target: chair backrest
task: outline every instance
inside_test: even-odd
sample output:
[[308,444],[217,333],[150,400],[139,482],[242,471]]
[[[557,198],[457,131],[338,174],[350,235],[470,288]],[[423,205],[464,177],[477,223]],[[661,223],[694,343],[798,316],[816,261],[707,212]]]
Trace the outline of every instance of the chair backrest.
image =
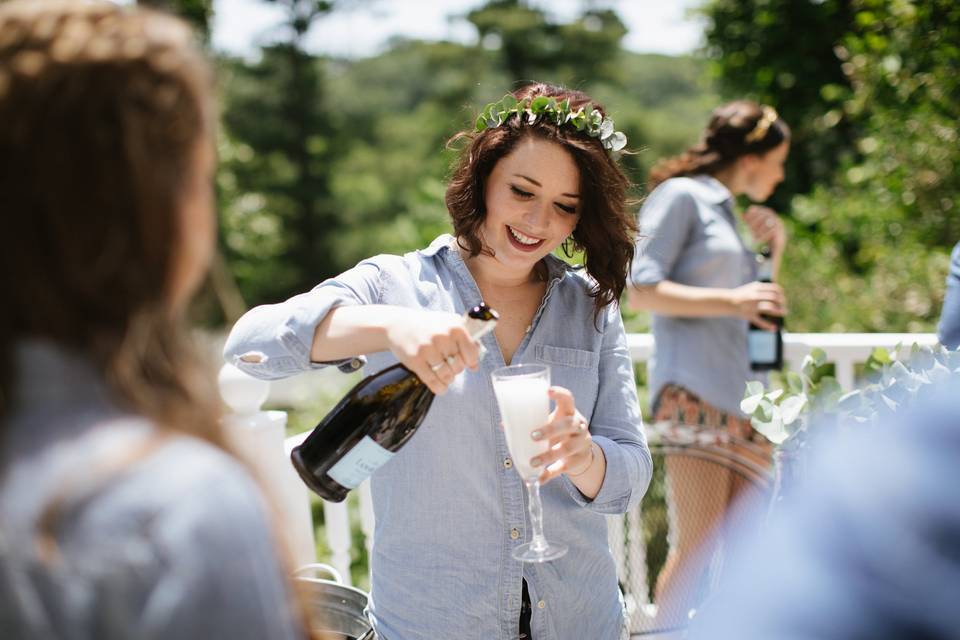
[[618,573],[628,612],[631,637],[679,636],[698,606],[711,594],[723,569],[725,550],[724,535],[744,512],[742,508],[729,508],[729,504],[765,504],[769,499],[772,480],[760,454],[730,442],[718,443],[679,441],[664,438],[649,445],[654,461],[654,475],[650,488],[638,507],[622,516],[611,516],[609,524],[611,548],[618,565]]

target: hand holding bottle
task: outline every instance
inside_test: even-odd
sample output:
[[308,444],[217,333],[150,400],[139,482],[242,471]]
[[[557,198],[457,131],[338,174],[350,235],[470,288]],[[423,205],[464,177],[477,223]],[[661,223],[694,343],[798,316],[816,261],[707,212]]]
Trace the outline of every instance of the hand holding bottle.
[[[365,307],[344,307],[348,314],[340,316],[341,324],[319,324],[315,345],[333,335],[333,342],[341,346],[350,339],[342,325],[359,317],[365,325],[353,342],[384,349],[384,336],[401,359],[406,358],[412,367],[401,361],[363,379],[325,416],[304,441],[290,452],[293,465],[306,485],[326,500],[339,501],[390,459],[417,431],[434,400],[434,388],[446,390],[442,377],[451,379],[467,364],[476,367],[480,348],[475,341],[494,328],[499,315],[484,304],[470,309],[463,319],[451,314],[421,311],[383,305],[369,305]],[[359,309],[368,313],[355,318],[350,314]],[[458,348],[457,357],[452,354],[453,346]]]
[[462,317],[452,313],[405,309],[387,328],[387,338],[390,350],[404,366],[418,376],[432,392],[439,395],[445,392],[454,378],[466,368],[477,369],[480,355],[480,346],[470,335]]
[[775,283],[754,281],[730,290],[730,303],[735,311],[735,315],[748,321],[765,330],[772,331],[777,330],[777,325],[764,318],[764,316],[784,317],[787,312],[785,295],[781,286]]
[[754,240],[760,245],[769,245],[772,253],[780,253],[786,245],[787,240],[786,229],[782,220],[774,210],[768,207],[760,205],[752,205],[745,210],[743,217],[744,221],[747,225]]

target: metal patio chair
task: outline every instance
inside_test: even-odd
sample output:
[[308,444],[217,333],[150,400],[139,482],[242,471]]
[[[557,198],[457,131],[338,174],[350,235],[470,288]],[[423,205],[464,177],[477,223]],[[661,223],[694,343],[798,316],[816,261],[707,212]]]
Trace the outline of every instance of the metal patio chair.
[[[727,549],[726,537],[745,515],[745,509],[737,506],[717,512],[717,497],[677,494],[672,506],[666,498],[677,476],[685,473],[709,474],[712,489],[736,496],[736,505],[752,504],[761,508],[769,501],[773,482],[766,458],[769,454],[761,447],[725,436],[719,440],[712,437],[686,437],[682,429],[664,428],[651,434],[650,448],[654,461],[654,478],[648,491],[639,506],[622,516],[611,517],[609,530],[611,547],[618,566],[618,575],[626,604],[631,638],[680,638],[690,619],[715,588],[722,572]],[[693,520],[710,533],[697,548],[679,546],[680,531],[670,530],[680,522]],[[677,546],[672,593],[663,597],[657,593],[656,584],[672,546]],[[683,514],[672,513],[670,509],[685,510]]]

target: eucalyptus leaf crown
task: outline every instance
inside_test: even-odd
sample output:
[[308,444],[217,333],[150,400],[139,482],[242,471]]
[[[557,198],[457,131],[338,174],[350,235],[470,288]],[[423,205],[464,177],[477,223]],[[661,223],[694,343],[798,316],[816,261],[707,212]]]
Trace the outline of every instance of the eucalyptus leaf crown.
[[599,110],[589,105],[583,106],[575,110],[571,109],[568,98],[560,101],[553,97],[541,96],[533,98],[525,98],[519,101],[512,94],[507,94],[500,101],[487,104],[476,119],[475,132],[479,133],[489,128],[497,128],[514,115],[529,124],[533,124],[538,120],[554,123],[558,126],[569,125],[591,137],[598,138],[605,149],[610,153],[617,153],[625,147],[627,142],[626,136],[621,131],[615,131],[613,120],[603,115]]

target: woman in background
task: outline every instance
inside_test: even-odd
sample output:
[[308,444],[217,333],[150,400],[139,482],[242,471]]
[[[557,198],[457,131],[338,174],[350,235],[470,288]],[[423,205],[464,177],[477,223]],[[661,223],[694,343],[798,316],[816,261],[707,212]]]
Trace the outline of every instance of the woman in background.
[[[735,212],[734,197],[744,195],[756,202],[765,202],[784,177],[783,167],[789,151],[790,130],[772,107],[741,99],[715,109],[700,142],[681,155],[659,162],[650,173],[650,194],[640,211],[639,222],[644,244],[638,248],[631,274],[630,304],[633,309],[651,311],[656,353],[650,364],[650,390],[654,420],[719,435],[739,453],[756,456],[758,443],[762,462],[768,449],[765,439],[754,431],[739,407],[748,380],[757,378],[750,366],[746,341],[749,322],[769,331],[777,328],[766,316],[784,316],[787,302],[779,284],[757,282],[757,255],[744,241],[737,227],[744,222],[756,246],[768,246],[775,281],[787,240],[783,222],[772,209],[754,204],[742,214]],[[674,459],[668,462],[668,502],[670,506],[672,545],[657,585],[658,602],[669,602],[694,589],[691,576],[678,568],[678,559],[696,553],[739,490],[731,473],[699,461]],[[671,614],[686,619],[685,605]]]
[[259,490],[245,470],[223,450],[216,391],[187,341],[183,318],[186,305],[206,271],[214,247],[215,229],[211,183],[215,166],[210,73],[185,24],[167,16],[105,2],[23,1],[0,4],[0,201],[6,241],[0,259],[0,485],[0,626],[4,638],[294,638],[306,636],[304,619],[297,613]]

